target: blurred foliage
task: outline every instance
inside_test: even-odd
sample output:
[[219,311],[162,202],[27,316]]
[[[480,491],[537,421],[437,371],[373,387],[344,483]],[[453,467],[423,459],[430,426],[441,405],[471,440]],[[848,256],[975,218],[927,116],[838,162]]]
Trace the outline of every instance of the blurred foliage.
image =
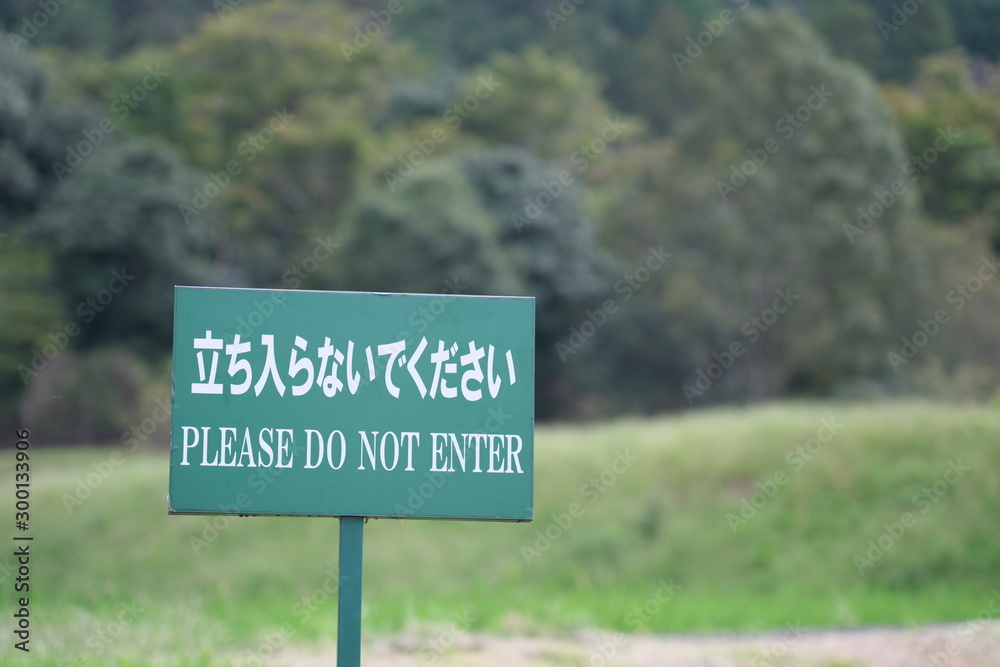
[[[750,12],[725,40],[703,56],[703,75],[691,83],[698,110],[677,125],[678,158],[655,185],[664,211],[669,204],[674,211],[674,222],[659,233],[669,246],[687,252],[665,277],[663,306],[674,319],[685,319],[688,312],[700,312],[717,338],[716,349],[700,351],[700,368],[714,361],[707,353],[724,353],[735,340],[748,347],[744,362],[721,381],[728,393],[758,398],[795,391],[826,394],[847,378],[878,377],[887,370],[884,352],[920,303],[918,266],[921,249],[913,225],[913,197],[905,194],[887,205],[868,230],[857,228],[860,208],[869,209],[876,195],[903,177],[904,149],[877,89],[859,70],[837,61],[816,45],[817,36],[790,14]],[[753,323],[785,293],[798,298],[778,307],[780,322]],[[685,338],[706,340],[704,334]]]
[[[85,4],[66,0],[7,0],[0,8],[0,24],[6,25],[8,31],[34,47],[54,46],[101,57],[113,57],[143,44],[169,42],[176,39],[192,29],[200,18],[210,12],[215,13],[212,3],[205,3],[198,0],[88,0]],[[13,45],[21,45],[20,40],[12,40]]]
[[567,60],[549,58],[540,49],[532,48],[516,56],[499,54],[488,63],[473,70],[456,98],[461,100],[454,124],[465,121],[458,126],[494,145],[514,145],[524,147],[544,159],[566,160],[580,143],[591,140],[608,118],[615,115],[600,95],[599,86],[593,76],[577,67]]
[[[147,364],[123,347],[104,347],[78,353],[70,351],[57,356],[33,379],[24,399],[19,418],[21,423],[42,441],[75,444],[112,442],[123,443],[123,434],[149,417],[150,411],[157,405],[151,393],[154,387],[160,389]],[[159,444],[165,444],[166,439],[162,437],[168,429],[160,429]],[[161,392],[160,401],[168,397],[169,392]]]
[[997,217],[1000,205],[1000,72],[991,71],[977,83],[972,63],[966,58],[952,53],[929,58],[922,62],[919,74],[910,90],[894,88],[887,91],[887,97],[903,124],[904,136],[910,155],[920,155],[932,145],[940,130],[950,128],[958,138],[934,163],[932,177],[922,181],[921,193],[925,214],[939,221],[966,221],[973,217],[986,225],[996,247],[1000,249],[1000,226]]
[[193,173],[171,152],[145,140],[133,139],[100,150],[80,166],[39,210],[28,231],[29,237],[48,248],[53,261],[53,278],[68,314],[81,319],[82,332],[76,340],[81,348],[118,342],[154,358],[168,348],[172,339],[173,284],[212,284],[211,239],[204,226],[187,224],[177,206],[196,182]]
[[950,0],[947,4],[953,19],[957,41],[972,55],[995,62],[1000,58],[1000,42],[996,39],[1000,26],[1000,4],[992,0]]
[[[584,215],[579,187],[561,185],[556,172],[521,149],[509,148],[457,157],[421,169],[388,196],[379,191],[363,196],[345,224],[341,259],[331,266],[331,280],[317,273],[316,284],[333,284],[361,290],[437,293],[534,295],[536,299],[536,342],[539,351],[536,366],[540,416],[555,416],[560,386],[571,374],[554,361],[551,351],[564,332],[579,319],[579,313],[594,305],[607,288],[612,262],[596,241],[592,222]],[[543,193],[552,203],[534,215],[525,211],[525,200],[537,199]],[[557,186],[562,191],[553,199],[548,193]]]
[[341,259],[331,267],[336,274],[332,281],[360,290],[428,293],[503,294],[524,294],[526,288],[514,271],[510,258],[501,252],[498,236],[490,216],[477,199],[472,187],[455,163],[433,164],[417,173],[388,197],[380,191],[362,197],[345,225]]
[[43,173],[44,163],[41,155],[45,132],[39,127],[43,104],[48,93],[49,79],[45,70],[38,62],[24,54],[18,53],[6,40],[0,40],[0,231],[7,231],[12,217],[32,210],[41,196],[46,177]]
[[878,18],[876,26],[884,43],[883,56],[875,66],[876,75],[886,79],[907,80],[913,76],[920,58],[950,48],[956,44],[954,24],[952,15],[946,3],[936,2],[917,3],[915,7],[901,7],[897,0],[869,0]]
[[58,294],[50,285],[50,264],[48,256],[41,250],[29,247],[13,237],[0,240],[0,284],[4,285],[0,298],[0,401],[0,423],[11,424],[17,417],[19,401],[35,373],[34,368],[42,368],[47,362],[47,357],[38,349],[55,343],[46,335],[52,333],[59,343],[60,334],[65,335],[59,319]]
[[[615,3],[533,2],[249,0],[62,3],[12,0],[0,12],[0,277],[0,427],[22,414],[78,414],[44,397],[83,373],[105,375],[128,389],[169,355],[173,285],[181,283],[316,289],[372,289],[529,294],[537,297],[538,416],[576,418],[794,395],[950,395],[983,399],[996,393],[1000,352],[995,345],[1000,281],[984,280],[974,300],[902,368],[888,356],[969,279],[1000,246],[1000,3],[990,0],[906,4],[890,0],[625,0]],[[767,330],[754,323],[789,288],[799,299]],[[686,392],[738,342],[746,347],[708,387]],[[71,324],[80,327],[51,365],[40,351]],[[17,372],[34,362],[47,373],[43,390]],[[109,289],[115,271],[135,276],[119,295]],[[96,417],[66,422],[118,424],[121,418]],[[112,415],[111,406],[93,406],[92,415]],[[98,400],[119,400],[110,388]]]

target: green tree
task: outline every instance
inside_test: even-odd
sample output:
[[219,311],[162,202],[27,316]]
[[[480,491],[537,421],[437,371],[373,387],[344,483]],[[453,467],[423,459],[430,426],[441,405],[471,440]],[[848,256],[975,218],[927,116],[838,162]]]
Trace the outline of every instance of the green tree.
[[[751,11],[700,59],[700,77],[687,79],[696,110],[678,125],[676,151],[666,166],[653,166],[638,182],[645,195],[623,195],[616,231],[624,235],[658,237],[676,256],[657,288],[667,322],[688,327],[677,348],[660,353],[686,356],[701,371],[739,342],[743,349],[721,379],[708,378],[696,387],[697,373],[677,383],[697,389],[685,392],[692,401],[744,396],[761,399],[794,391],[829,392],[855,378],[885,378],[887,370],[884,353],[918,305],[921,281],[914,265],[918,252],[913,190],[908,180],[901,195],[889,189],[902,176],[906,158],[899,132],[873,83],[858,70],[831,57],[815,33],[790,13]],[[785,311],[776,322],[773,314],[759,320],[776,302]],[[670,221],[664,222],[661,211],[671,211]]]
[[953,20],[957,40],[971,55],[986,58],[995,63],[1000,59],[1000,42],[996,37],[1000,32],[1000,5],[994,0],[951,0],[948,4]]
[[648,120],[652,129],[660,133],[669,133],[677,119],[690,110],[690,100],[687,90],[681,83],[684,75],[695,76],[682,60],[674,60],[677,54],[683,55],[688,47],[687,40],[693,33],[692,25],[675,6],[663,6],[652,18],[647,29],[636,41],[633,49],[618,48],[621,60],[627,58],[610,79],[606,87],[610,98],[618,101],[622,108],[632,113],[636,113]]
[[[392,27],[396,34],[420,46],[424,53],[433,61],[464,68],[483,62],[489,54],[502,51],[511,53],[522,50],[526,44],[537,40],[549,30],[544,13],[544,6],[527,7],[517,0],[499,0],[488,3],[465,3],[452,0],[430,0],[404,6],[405,10],[394,17]],[[384,4],[367,0],[349,0],[348,4],[363,11],[362,15],[370,18],[369,12],[384,10]]]
[[462,160],[463,171],[477,194],[479,203],[492,215],[495,232],[528,290],[539,299],[539,329],[545,332],[549,327],[544,318],[554,317],[564,308],[587,303],[603,291],[609,265],[607,257],[597,244],[593,224],[584,211],[583,189],[571,181],[567,186],[560,179],[560,170],[546,165],[522,149],[504,148],[471,154]]
[[[646,96],[662,97],[662,89],[651,91],[644,88],[652,72],[659,72],[664,33],[684,44],[689,25],[694,26],[725,8],[734,8],[732,0],[623,0],[612,3],[574,3],[552,0],[532,3],[512,2],[470,3],[451,0],[437,0],[410,5],[394,19],[392,27],[395,34],[417,45],[430,60],[465,69],[484,65],[500,53],[517,54],[532,48],[544,50],[549,56],[572,61],[600,81],[603,96],[617,109],[632,114],[643,113],[652,107]],[[349,3],[367,12],[382,9],[379,3],[368,0],[353,0]],[[657,126],[662,111],[648,117]],[[672,100],[661,100],[670,105]]]
[[[226,11],[220,20],[204,21],[196,32],[167,51],[135,54],[122,63],[116,80],[126,81],[150,62],[161,62],[170,73],[153,104],[142,103],[128,122],[143,125],[181,149],[191,162],[204,170],[209,178],[183,198],[186,219],[212,228],[220,244],[220,261],[227,265],[228,281],[257,286],[287,286],[288,273],[316,243],[316,239],[333,232],[379,145],[372,123],[391,94],[392,82],[424,75],[428,68],[405,47],[391,42],[383,29],[374,39],[354,30],[371,18],[350,12],[340,3],[273,0]],[[165,124],[160,118],[183,119]]]
[[[73,437],[91,421],[86,415],[118,413],[113,393],[87,392],[86,378],[106,373],[108,382],[115,384],[122,354],[116,351],[78,357],[76,348],[123,344],[160,359],[170,345],[173,284],[212,280],[205,230],[186,227],[177,208],[195,176],[168,150],[120,138],[121,132],[110,131],[99,111],[79,105],[53,105],[48,97],[48,74],[26,49],[16,52],[0,40],[0,118],[0,286],[0,424],[19,424],[60,425],[45,432]],[[72,397],[64,392],[71,388],[59,379],[81,359],[86,360],[76,376]],[[81,421],[65,420],[59,410],[71,405],[82,408]],[[129,386],[119,386],[127,395],[138,396]]]
[[11,216],[33,209],[39,197],[44,178],[39,172],[40,165],[33,155],[40,134],[38,123],[47,95],[49,80],[44,68],[25,51],[16,52],[6,40],[0,40],[0,231],[4,231]]
[[[447,118],[464,132],[479,137],[491,146],[504,145],[520,146],[545,159],[567,161],[581,143],[588,142],[600,133],[606,121],[616,115],[603,99],[597,79],[565,58],[552,58],[539,49],[532,47],[517,55],[497,54],[486,65],[473,69]],[[629,128],[630,135],[638,129],[638,121],[631,121]]]
[[381,192],[371,192],[361,197],[343,232],[343,242],[338,261],[329,267],[336,285],[343,289],[431,293],[524,294],[524,284],[517,277],[509,260],[501,254],[494,223],[482,206],[469,182],[454,162],[441,161],[426,166],[389,197]]
[[577,185],[559,183],[559,170],[542,163],[522,149],[505,148],[450,157],[429,162],[392,191],[368,191],[346,219],[337,261],[318,273],[312,285],[350,289],[445,293],[528,295],[536,296],[536,366],[539,418],[572,413],[589,378],[582,365],[564,366],[555,344],[570,335],[570,331],[611,287],[611,261],[596,243],[593,225],[583,212],[583,190]]
[[297,117],[309,104],[326,103],[326,114],[372,119],[389,93],[388,71],[393,71],[393,79],[402,80],[427,73],[427,66],[404,47],[388,42],[388,33],[383,30],[371,41],[357,40],[353,28],[365,25],[366,17],[353,14],[336,2],[304,3],[287,0],[272,0],[227,12],[223,20],[204,22],[197,31],[163,56],[177,90],[176,111],[186,119],[179,136],[165,138],[181,146],[197,166],[207,169],[217,169],[229,160],[244,157],[237,150],[248,134],[259,132],[278,109]]
[[[968,58],[957,54],[933,56],[922,62],[919,74],[909,89],[890,88],[885,93],[902,125],[909,155],[923,158],[926,150],[933,161],[922,160],[925,167],[917,184],[926,214],[939,223],[953,225],[974,222],[975,227],[986,223],[985,231],[1000,248],[1000,87],[996,83],[983,85],[973,80],[973,66]],[[943,151],[938,151],[934,144],[943,130],[951,137]],[[984,65],[985,81],[996,81],[997,67]]]
[[94,110],[81,104],[52,104],[49,95],[51,81],[47,70],[27,48],[16,51],[0,39],[0,159],[0,232],[6,232],[22,223],[50,197],[53,189],[67,175],[56,164],[65,165],[68,155],[81,141],[88,142],[82,131],[97,129],[101,118]]
[[[1000,359],[995,342],[1000,320],[1000,280],[981,281],[981,276],[989,276],[990,261],[1000,249],[1000,90],[996,83],[996,66],[973,62],[961,54],[944,54],[925,59],[914,82],[907,88],[888,87],[885,94],[901,123],[909,154],[921,160],[924,166],[916,183],[927,224],[931,229],[938,302],[929,311],[943,306],[950,319],[919,357],[901,367],[905,377],[922,391],[935,396],[989,398],[1000,382]],[[947,144],[941,141],[942,134],[950,138]]]
[[17,48],[28,45],[37,48],[56,48],[76,55],[108,57],[115,57],[139,46],[172,41],[192,30],[199,19],[209,14],[216,18],[216,10],[212,3],[205,3],[198,0],[89,0],[85,3],[57,0],[42,3],[37,0],[9,0],[0,7],[0,27],[6,26],[5,40]]
[[173,287],[177,284],[211,284],[215,278],[212,268],[210,231],[203,225],[187,225],[177,207],[198,180],[173,152],[143,140],[128,140],[94,153],[54,191],[29,224],[29,239],[44,245],[52,256],[54,284],[62,296],[66,312],[82,326],[76,342],[82,347],[121,341],[154,358],[170,349]]
[[874,70],[880,78],[907,81],[916,73],[919,59],[949,49],[956,44],[955,33],[951,15],[947,3],[931,2],[919,4],[917,10],[911,13],[904,11],[897,0],[872,0],[873,7],[878,17],[877,27],[886,45],[883,57]]
[[391,95],[376,123],[376,128],[381,130],[418,119],[432,117],[444,117],[450,106],[454,103],[463,83],[462,77],[456,70],[445,67],[438,67],[431,76],[424,79],[398,82],[393,86]]
[[861,0],[848,0],[834,3],[826,2],[813,2],[810,18],[814,27],[824,38],[836,57],[855,62],[871,72],[878,72],[882,66],[881,62],[886,56],[884,52],[886,42],[878,28],[878,17],[871,3]]
[[96,0],[86,3],[65,2],[41,3],[36,0],[11,0],[0,6],[0,26],[5,26],[3,41],[18,51],[28,48],[57,47],[78,52],[109,54],[115,51],[115,19],[110,0]]
[[527,293],[536,297],[536,381],[537,413],[541,419],[578,414],[585,409],[580,403],[588,389],[600,388],[608,379],[594,374],[595,368],[585,363],[568,364],[559,344],[565,345],[574,326],[579,326],[589,309],[595,309],[610,292],[614,281],[614,263],[597,241],[594,224],[586,212],[584,202],[585,189],[576,181],[567,182],[566,171],[544,164],[524,150],[507,148],[484,151],[470,155],[463,160],[463,169],[481,204],[491,214],[503,255],[513,263],[516,274],[525,285]]

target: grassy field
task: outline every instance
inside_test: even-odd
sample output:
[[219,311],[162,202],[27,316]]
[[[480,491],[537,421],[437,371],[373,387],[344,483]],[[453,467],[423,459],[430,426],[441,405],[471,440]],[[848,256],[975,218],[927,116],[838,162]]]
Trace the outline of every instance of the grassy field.
[[[751,631],[800,623],[805,626],[910,625],[976,616],[1000,582],[1000,411],[993,407],[953,407],[917,403],[861,405],[826,403],[708,411],[651,420],[625,420],[599,425],[538,428],[536,443],[536,520],[527,524],[372,520],[366,527],[364,624],[369,635],[428,625],[503,633],[548,633],[590,627],[646,632]],[[337,521],[332,519],[184,517],[166,515],[167,452],[124,452],[118,466],[108,462],[113,448],[39,449],[33,450],[32,563],[31,579],[32,651],[28,657],[13,649],[9,631],[14,605],[10,547],[0,554],[0,612],[5,620],[0,663],[43,665],[245,664],[279,646],[333,641],[336,633]],[[114,469],[78,506],[67,507],[67,498],[95,468]],[[13,451],[0,450],[0,477],[12,525]]]

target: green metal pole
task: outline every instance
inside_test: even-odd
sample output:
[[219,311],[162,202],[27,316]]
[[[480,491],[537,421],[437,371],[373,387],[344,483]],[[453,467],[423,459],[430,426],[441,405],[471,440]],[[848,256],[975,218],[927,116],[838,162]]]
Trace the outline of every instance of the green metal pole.
[[362,591],[363,539],[364,518],[351,516],[340,517],[338,634],[337,645],[337,667],[361,667],[361,613]]

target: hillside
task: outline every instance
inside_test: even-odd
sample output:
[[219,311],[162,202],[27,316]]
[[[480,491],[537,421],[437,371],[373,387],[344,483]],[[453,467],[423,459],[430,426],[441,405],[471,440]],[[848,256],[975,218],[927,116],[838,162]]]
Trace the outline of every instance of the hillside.
[[[1000,540],[994,515],[1000,501],[1000,411],[989,407],[954,407],[917,403],[864,406],[824,403],[707,411],[674,417],[537,430],[536,520],[527,524],[371,521],[366,528],[365,623],[369,637],[428,624],[452,624],[464,631],[530,634],[591,628],[660,633],[779,629],[796,622],[806,627],[849,627],[874,624],[907,625],[964,620],[978,614],[999,582]],[[114,655],[124,664],[215,664],[259,647],[333,641],[336,631],[337,523],[325,519],[176,517],[166,515],[167,452],[113,454],[110,448],[35,451],[34,457],[32,573],[33,664],[67,664],[82,654],[103,665]],[[9,451],[0,462],[1,477],[12,479],[13,455]],[[5,583],[2,614],[12,614],[12,588]],[[12,646],[3,644],[0,659],[6,663]]]

